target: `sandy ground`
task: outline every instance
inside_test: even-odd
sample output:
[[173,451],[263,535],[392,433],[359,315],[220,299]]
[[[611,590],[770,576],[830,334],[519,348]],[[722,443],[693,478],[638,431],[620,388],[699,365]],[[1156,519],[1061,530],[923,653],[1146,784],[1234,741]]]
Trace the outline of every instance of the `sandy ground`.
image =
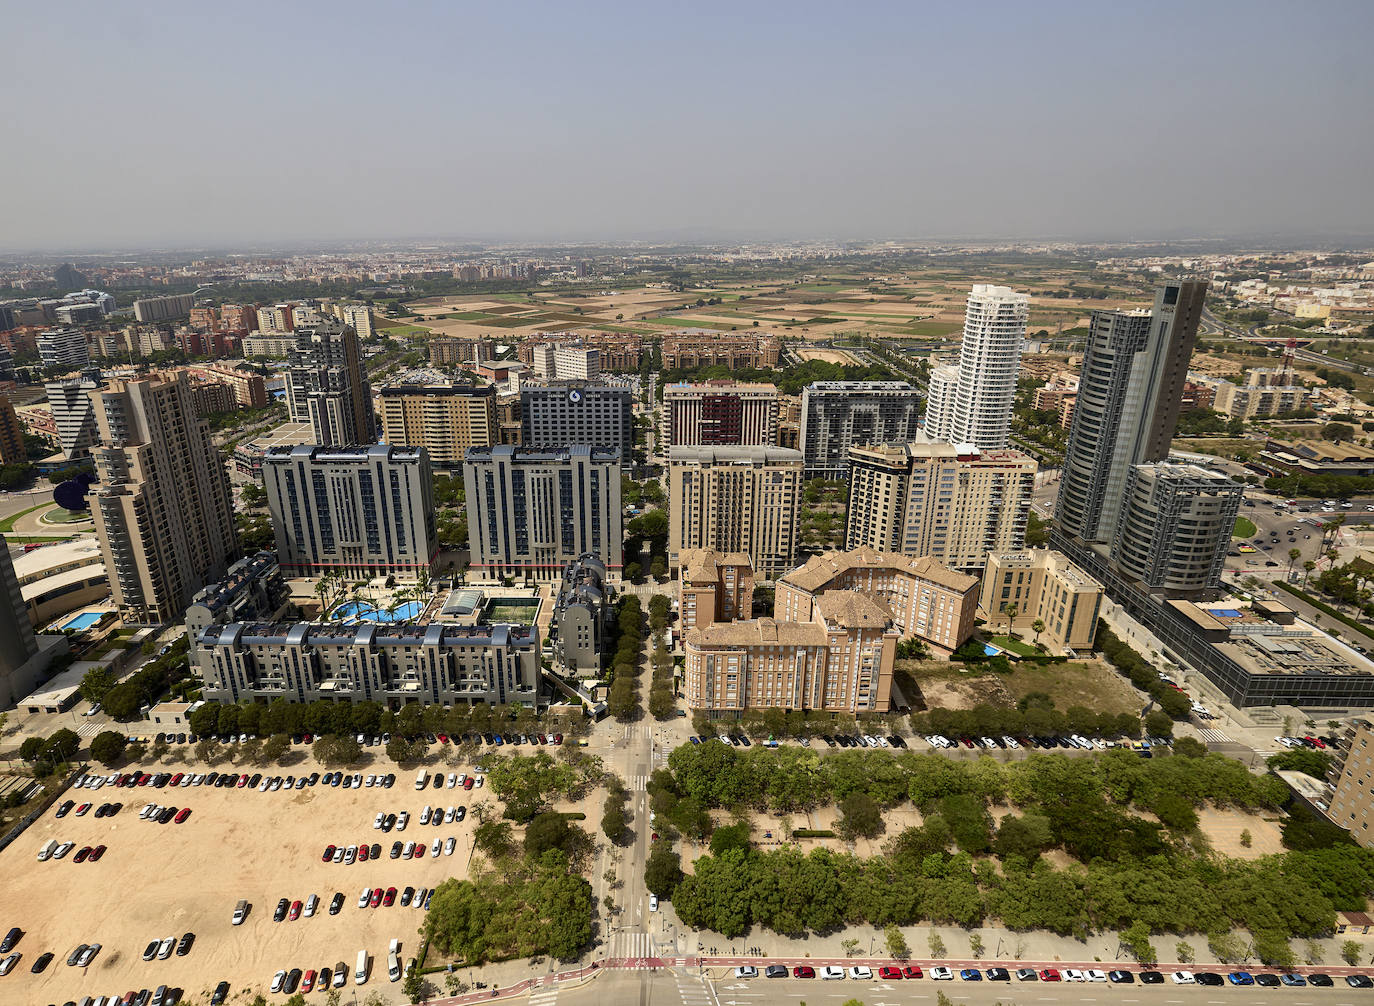
[[[205,1001],[219,980],[230,980],[237,1002],[240,990],[265,993],[277,969],[333,967],[342,959],[351,971],[361,948],[374,958],[368,988],[387,987],[386,956],[389,939],[400,938],[405,956],[415,953],[423,911],[399,906],[399,894],[407,886],[433,887],[450,876],[465,877],[472,846],[473,806],[486,791],[414,790],[414,772],[398,771],[394,788],[356,790],[318,786],[291,792],[262,793],[247,788],[113,789],[69,793],[78,802],[124,802],[124,809],[114,818],[44,816],[0,855],[6,883],[0,926],[24,929],[19,966],[4,980],[4,1003],[46,1003],[167,984]],[[71,857],[39,864],[35,853],[50,838],[109,847],[100,862],[75,864]],[[432,841],[456,837],[453,856],[390,860],[388,851],[395,838]],[[382,860],[349,866],[321,863],[326,844],[362,844],[381,843]],[[149,940],[195,932],[196,941],[188,956],[144,963],[140,957]],[[193,808],[192,816],[182,825],[147,823],[137,815],[147,801]],[[418,825],[419,812],[424,804],[469,806],[467,820],[442,827]],[[304,901],[313,892],[322,900],[315,917],[274,923],[272,918],[278,898]],[[356,900],[363,886],[397,887],[397,902],[392,908],[358,909]],[[385,834],[371,826],[378,810],[411,812],[406,832]],[[75,945],[94,942],[104,947],[85,974],[64,964]],[[249,918],[239,928],[231,925],[232,910],[241,897],[251,903]],[[46,950],[57,955],[42,975],[31,975],[30,965]],[[273,773],[324,771],[308,759]],[[330,917],[327,908],[336,890],[346,897],[341,913]],[[165,763],[156,768],[173,772],[192,766]]]
[[[1287,851],[1282,847],[1280,822],[1234,809],[1226,810],[1206,808],[1199,811],[1199,827],[1209,838],[1215,851],[1220,854],[1238,859],[1250,860]],[[1249,849],[1240,843],[1240,833],[1248,829],[1252,840]]]
[[796,350],[798,356],[804,360],[818,360],[838,364],[853,364],[857,363],[854,357],[848,352],[838,350],[803,347]]

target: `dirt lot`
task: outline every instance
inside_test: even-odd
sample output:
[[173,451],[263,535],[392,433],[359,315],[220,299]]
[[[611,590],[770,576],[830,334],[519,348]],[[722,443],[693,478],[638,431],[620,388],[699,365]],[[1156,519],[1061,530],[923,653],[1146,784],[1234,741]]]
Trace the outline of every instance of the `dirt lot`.
[[1041,692],[1049,694],[1060,711],[1079,704],[1098,712],[1139,712],[1140,701],[1128,683],[1109,667],[1099,661],[1043,665],[1016,663],[1010,675],[949,670],[949,665],[912,662],[899,663],[899,669],[907,669],[917,682],[925,708],[968,709],[980,704],[1012,706],[1028,693]]
[[840,350],[803,347],[796,350],[798,356],[805,360],[818,360],[831,363],[846,365],[858,364],[858,362],[850,353]]
[[[372,771],[396,771],[397,781],[391,790],[317,787],[264,794],[247,788],[111,789],[71,792],[76,802],[124,802],[124,809],[114,818],[44,816],[0,855],[6,890],[0,926],[23,928],[20,965],[3,981],[5,1003],[57,1002],[166,984],[204,1002],[219,980],[230,980],[236,1003],[265,992],[277,969],[317,969],[345,961],[351,975],[358,951],[365,948],[373,958],[368,988],[390,988],[401,1003],[400,986],[387,983],[386,956],[389,939],[400,938],[406,957],[416,952],[422,911],[398,905],[405,886],[433,887],[450,876],[465,877],[472,846],[473,806],[487,791],[414,790],[414,774],[378,764]],[[75,864],[70,853],[63,861],[35,863],[36,852],[50,838],[109,847],[100,862]],[[390,845],[396,838],[432,841],[456,837],[453,856],[390,860]],[[321,863],[326,844],[362,844],[381,843],[382,860],[349,866]],[[144,963],[140,957],[149,940],[195,932],[196,941],[188,956]],[[271,919],[279,897],[303,901],[313,892],[322,900],[315,917],[275,923]],[[466,821],[441,827],[418,825],[419,813],[424,804],[469,806]],[[192,816],[182,825],[147,823],[137,816],[146,802],[192,808]],[[392,908],[358,909],[356,900],[363,886],[397,887],[397,902]],[[104,948],[85,974],[65,965],[66,957],[77,944],[95,942]],[[412,813],[404,833],[374,831],[372,821],[379,810]],[[230,924],[235,903],[242,897],[251,903],[249,919],[237,928]],[[57,955],[42,975],[31,975],[29,966],[46,950]],[[325,771],[310,759],[272,773]],[[327,906],[337,890],[346,897],[340,914],[330,917]],[[158,770],[175,772],[191,766],[164,764]]]

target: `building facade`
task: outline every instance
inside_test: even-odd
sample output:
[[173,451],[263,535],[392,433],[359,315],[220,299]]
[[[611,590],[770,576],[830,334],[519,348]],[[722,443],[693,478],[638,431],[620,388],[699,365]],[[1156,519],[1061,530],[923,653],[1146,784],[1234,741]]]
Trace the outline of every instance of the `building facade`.
[[776,584],[774,616],[778,621],[807,622],[818,616],[820,598],[831,591],[856,592],[883,608],[890,623],[901,639],[917,638],[948,654],[959,647],[974,631],[979,579],[953,571],[928,557],[915,557],[860,548],[852,551],[823,553],[782,577]]
[[660,345],[664,369],[693,369],[713,365],[724,366],[734,370],[749,369],[771,369],[778,365],[782,342],[772,333],[748,334],[702,329],[692,329],[665,334]]
[[1334,794],[1331,798],[1329,816],[1334,823],[1348,831],[1356,843],[1364,847],[1374,846],[1374,833],[1371,829],[1371,819],[1374,815],[1374,727],[1367,721],[1358,721],[1347,731],[1350,735],[1350,743],[1340,775],[1336,781]]
[[393,710],[410,703],[460,705],[519,703],[533,708],[537,701],[540,679],[540,645],[536,627],[512,625],[464,626],[441,623],[385,625],[387,624],[235,623],[211,626],[201,635],[196,652],[206,700],[230,703],[281,700],[304,703],[319,700],[380,703]]
[[584,381],[595,380],[600,377],[601,371],[599,349],[585,346],[578,342],[537,343],[531,350],[532,367],[534,376],[542,380],[577,380]]
[[521,406],[522,438],[525,447],[542,450],[564,448],[572,444],[581,444],[615,451],[625,465],[631,462],[634,442],[631,392],[627,388],[577,382],[569,382],[540,387],[521,387]]
[[133,302],[135,320],[141,324],[148,324],[174,320],[188,316],[194,304],[193,294],[183,294],[139,299]]
[[311,423],[316,443],[323,445],[345,445],[372,444],[376,442],[376,424],[371,391],[363,364],[358,338],[352,328],[335,324],[297,330],[286,376],[287,398],[292,421]]
[[374,335],[372,311],[368,305],[343,305],[338,308],[337,315],[344,324],[354,330],[360,340],[371,340]]
[[700,549],[684,549],[680,556],[679,591],[681,629],[702,628],[717,622],[730,622],[752,618],[754,574],[751,558],[745,553],[723,553]]
[[242,339],[242,351],[245,359],[264,358],[279,359],[288,357],[296,348],[297,344],[295,337],[284,334],[253,334]]
[[265,408],[269,403],[265,378],[257,371],[231,366],[188,367],[188,371],[192,377],[221,383],[229,387],[237,404],[245,408]]
[[495,359],[495,346],[493,340],[435,336],[430,339],[428,345],[428,354],[430,363],[436,366],[453,366],[468,362],[478,363]]
[[8,396],[0,393],[0,465],[26,464],[28,459],[24,439],[25,431],[16,411]]
[[798,539],[803,477],[802,453],[781,448],[757,447],[675,447],[669,449],[668,479],[669,515],[669,566],[678,569],[685,549],[705,549],[725,553],[746,553],[758,574],[765,579],[774,579],[793,567]]
[[620,500],[621,468],[617,452],[584,445],[542,450],[504,446],[469,450],[463,466],[472,569],[491,577],[524,576],[548,579],[560,577],[567,565],[585,555],[592,555],[608,569],[618,571],[623,561],[623,514]]
[[281,566],[288,576],[318,576],[334,572],[363,577],[398,575],[412,578],[432,573],[438,550],[432,471],[425,449],[381,445],[346,447],[300,445],[269,448],[263,458],[261,472],[276,536],[276,548]]
[[978,605],[982,617],[991,624],[1007,624],[1010,611],[1010,629],[1034,632],[1032,626],[1038,619],[1044,626],[1036,638],[1052,650],[1092,650],[1104,586],[1060,553],[1045,549],[1012,552],[990,552],[987,558]]
[[1023,546],[1038,465],[1032,457],[1015,450],[981,451],[974,447],[922,441],[899,445],[851,449],[850,490],[846,529],[846,547],[851,550],[866,547],[878,551],[930,557],[953,568],[972,574],[982,569],[987,552],[1017,550]]
[[90,362],[88,339],[84,330],[72,328],[46,330],[37,336],[37,348],[43,367],[63,367],[69,369],[78,369],[88,366]]
[[778,437],[779,397],[777,388],[770,384],[751,384],[724,380],[695,384],[681,383],[664,386],[660,445],[668,446],[764,446],[777,444]]
[[606,584],[606,567],[597,557],[586,555],[569,564],[564,571],[553,611],[551,639],[555,664],[568,674],[581,678],[601,678],[602,672],[606,631],[613,613]]
[[282,577],[280,566],[274,553],[263,551],[238,559],[228,570],[223,580],[205,587],[196,593],[186,611],[185,619],[192,666],[197,663],[194,652],[203,633],[212,626],[240,622],[276,621],[284,615],[289,605],[290,592]]
[[920,394],[915,387],[904,381],[880,382],[814,382],[802,391],[801,448],[808,478],[844,479],[849,473],[849,448],[862,445],[904,443],[917,439],[920,431]]
[[179,620],[195,593],[207,583],[221,579],[239,551],[224,460],[213,445],[206,422],[195,414],[192,390],[185,372],[128,381],[117,381],[88,392],[94,407],[100,443],[92,448],[98,482],[90,506],[115,602],[127,623],[158,624]]
[[453,470],[460,468],[468,449],[494,446],[498,441],[496,390],[492,385],[479,386],[444,383],[440,384],[393,384],[382,388],[379,394],[383,441],[389,444],[424,447],[436,469]]
[[1022,347],[1029,313],[1029,297],[1005,287],[977,283],[968,296],[957,377],[952,390],[945,374],[940,382],[941,398],[937,401],[932,383],[931,407],[925,421],[926,432],[932,439],[972,444],[984,449],[1001,449],[1007,446]]

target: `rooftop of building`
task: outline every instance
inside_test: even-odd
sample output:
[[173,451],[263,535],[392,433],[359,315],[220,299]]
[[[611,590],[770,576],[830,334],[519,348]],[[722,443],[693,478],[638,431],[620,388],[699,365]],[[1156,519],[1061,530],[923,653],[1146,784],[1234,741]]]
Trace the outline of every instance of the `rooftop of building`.
[[320,463],[346,463],[357,464],[375,461],[412,462],[421,460],[426,455],[425,448],[383,444],[351,445],[286,444],[267,447],[263,460],[265,464],[283,464],[298,461],[310,461]]
[[192,604],[201,604],[213,609],[232,602],[248,586],[262,578],[278,567],[278,561],[275,552],[261,551],[237,560],[229,569],[224,579],[214,584],[208,585],[193,595]]
[[821,593],[816,600],[817,611],[828,626],[834,625],[844,628],[884,630],[890,625],[893,617],[890,607],[873,597],[852,590],[828,590]]
[[918,557],[894,553],[884,553],[865,546],[851,551],[831,551],[811,558],[806,563],[781,577],[780,581],[814,593],[842,574],[857,569],[889,569],[926,580],[960,593],[965,593],[977,587],[979,578],[954,571],[928,556]]
[[1047,549],[1028,549],[1013,552],[989,553],[988,560],[990,564],[994,561],[1003,567],[1018,568],[1034,568],[1042,566],[1067,582],[1080,586],[1103,590],[1103,585],[1062,553]]
[[21,584],[28,578],[43,576],[46,571],[72,563],[95,564],[103,561],[98,542],[94,537],[85,536],[63,541],[57,541],[14,557],[13,564],[16,577]]
[[555,448],[534,448],[508,444],[488,447],[473,447],[468,449],[465,455],[465,463],[486,463],[497,461],[534,464],[545,463],[564,463],[576,458],[589,458],[592,462],[603,463],[618,462],[621,456],[619,451],[598,446],[578,444]]
[[918,392],[916,388],[908,382],[904,381],[816,381],[805,387],[803,391],[852,392],[872,391],[879,392]]
[[736,381],[728,379],[715,379],[702,382],[683,381],[664,385],[665,396],[671,392],[721,392],[770,394],[777,395],[778,391],[776,385],[769,383]]
[[917,439],[902,444],[855,445],[850,447],[850,452],[861,452],[874,456],[892,460],[919,459],[932,459],[955,460],[963,463],[986,465],[1021,464],[1035,461],[1029,454],[1011,448],[981,449],[973,444],[958,444],[930,439],[923,429]]
[[489,384],[463,383],[433,372],[411,372],[382,387],[378,391],[380,398],[424,395],[424,396],[447,397],[493,397],[496,393],[495,386]]
[[743,446],[729,445],[717,446],[673,446],[668,449],[669,462],[738,463],[778,463],[795,462],[799,464],[804,460],[804,455],[798,450],[767,445]]
[[523,645],[533,642],[537,635],[533,626],[504,623],[467,625],[443,622],[385,624],[366,622],[352,624],[307,622],[289,623],[253,622],[210,627],[201,638],[206,644],[226,643],[273,646],[294,645],[325,646],[397,646],[486,645],[490,646]]
[[1243,487],[1225,474],[1206,468],[1198,464],[1173,461],[1164,461],[1134,465],[1135,469],[1151,473],[1158,479],[1180,482],[1199,483],[1220,488],[1223,483],[1240,491]]
[[730,622],[717,622],[705,627],[697,627],[686,630],[685,640],[687,644],[699,647],[783,646],[793,645],[824,646],[829,641],[824,626],[814,622],[781,622],[769,617],[751,620]]
[[752,561],[749,555],[743,552],[721,553],[705,549],[683,549],[679,555],[680,577],[683,583],[694,584],[713,584],[718,581],[720,566],[746,566],[752,569]]

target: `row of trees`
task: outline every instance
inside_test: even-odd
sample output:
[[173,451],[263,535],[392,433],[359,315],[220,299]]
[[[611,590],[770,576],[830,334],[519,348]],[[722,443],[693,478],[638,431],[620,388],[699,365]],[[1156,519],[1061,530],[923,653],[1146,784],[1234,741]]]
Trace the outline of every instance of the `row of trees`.
[[1277,809],[1288,797],[1287,787],[1277,777],[1252,775],[1240,762],[1220,756],[1141,758],[1129,750],[1116,749],[1085,757],[1035,753],[1024,759],[1004,763],[986,755],[973,761],[957,761],[938,754],[874,749],[837,751],[823,757],[809,749],[791,746],[742,749],[715,743],[683,746],[670,753],[668,772],[655,772],[653,779],[680,797],[691,797],[705,808],[752,809],[791,813],[842,802],[853,793],[864,792],[885,809],[909,800],[920,808],[949,795],[967,794],[984,803],[1031,807],[1052,799],[1088,807],[1110,803],[1157,812],[1174,795],[1196,807],[1206,803],[1250,809]]
[[[919,735],[936,734],[952,737],[1050,736],[1077,733],[1092,736],[1139,738],[1142,731],[1142,717],[1127,713],[1096,712],[1083,706],[1074,706],[1062,711],[1056,708],[1051,697],[1042,693],[1033,693],[1026,696],[1013,708],[982,704],[970,709],[955,710],[939,708],[911,714],[912,729]],[[1145,717],[1144,727],[1150,734],[1168,736],[1172,733],[1173,722],[1168,715],[1158,711],[1153,711]]]
[[1374,880],[1374,852],[1351,845],[1311,852],[1292,852],[1249,862],[1194,856],[1162,855],[1139,860],[1106,861],[1057,870],[1044,860],[1006,859],[1001,868],[963,852],[952,855],[925,853],[921,842],[907,842],[905,833],[890,843],[884,855],[866,859],[822,849],[805,854],[794,848],[763,852],[737,847],[696,859],[691,875],[654,892],[671,899],[683,923],[737,937],[755,923],[790,936],[833,931],[848,924],[905,925],[928,923],[977,927],[992,917],[1014,931],[1041,929],[1082,937],[1095,930],[1129,930],[1135,950],[1148,958],[1150,933],[1229,933],[1240,928],[1255,934],[1255,950],[1267,963],[1282,964],[1289,937],[1322,935],[1334,928],[1337,910],[1359,910]]
[[578,802],[606,778],[601,758],[573,749],[559,749],[563,753],[559,759],[552,758],[544,748],[531,755],[493,756],[487,760],[487,778],[491,790],[504,804],[504,817],[519,822],[527,821],[548,810],[552,797],[561,796],[571,802]]
[[107,667],[93,668],[83,679],[80,689],[82,696],[93,702],[100,701],[106,713],[118,721],[128,721],[138,717],[142,706],[155,704],[172,688],[189,677],[187,658],[188,641],[181,636],[167,653],[156,657],[122,682],[118,682],[114,672]]
[[1161,679],[1158,670],[1112,632],[1104,620],[1099,619],[1094,646],[1118,671],[1129,679],[1134,686],[1147,692],[1158,703],[1161,710],[1173,719],[1182,720],[1189,716],[1191,709],[1191,700],[1183,693],[1171,687]]
[[1374,477],[1322,475],[1287,475],[1266,478],[1264,483],[1267,490],[1281,496],[1297,497],[1346,499],[1353,496],[1365,495],[1374,490]]
[[35,776],[44,776],[52,774],[71,760],[80,748],[80,738],[74,730],[63,727],[46,737],[28,737],[20,745],[19,753],[21,758],[32,765]]
[[671,601],[666,595],[656,594],[650,599],[650,628],[653,635],[653,649],[651,654],[652,680],[649,701],[649,712],[656,719],[663,722],[676,716],[676,700],[674,662],[666,643],[666,636],[671,609]]
[[643,644],[643,615],[641,603],[637,595],[627,593],[618,603],[614,654],[612,659],[611,686],[608,701],[608,712],[619,721],[626,722],[637,718],[640,712],[639,676],[642,670],[640,661]]

